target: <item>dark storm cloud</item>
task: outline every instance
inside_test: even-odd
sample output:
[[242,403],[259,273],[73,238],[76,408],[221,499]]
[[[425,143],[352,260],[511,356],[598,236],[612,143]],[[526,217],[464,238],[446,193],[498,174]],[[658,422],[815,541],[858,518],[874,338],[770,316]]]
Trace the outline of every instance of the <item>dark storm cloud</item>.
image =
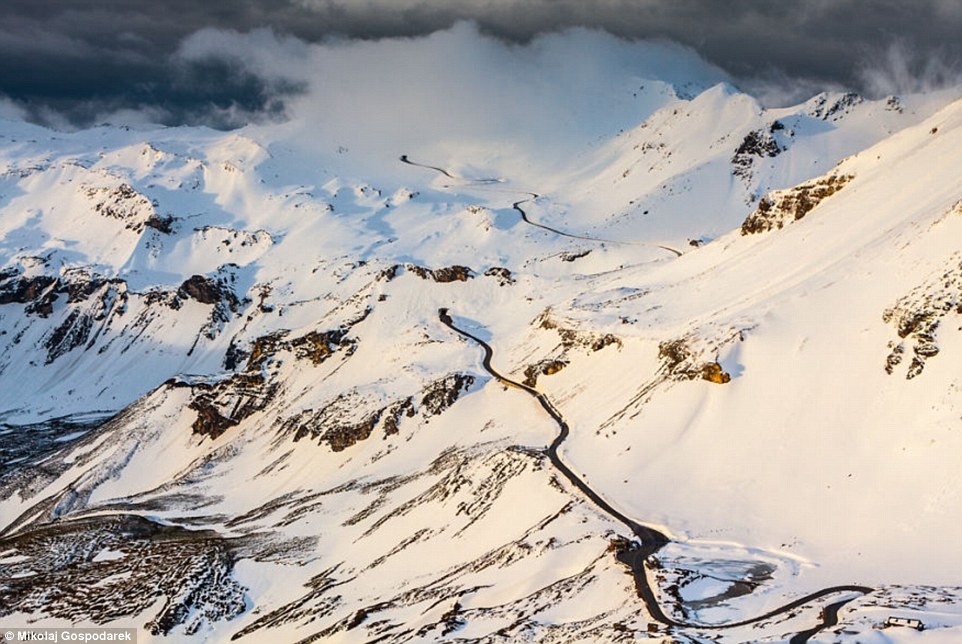
[[54,124],[89,125],[101,115],[122,110],[146,110],[157,120],[168,123],[198,122],[221,127],[235,126],[255,115],[279,111],[279,98],[297,88],[281,80],[260,78],[248,70],[243,61],[236,58],[185,59],[176,55],[179,41],[204,24],[244,25],[241,14],[217,12],[212,6],[197,12],[196,2],[155,3],[131,1],[89,3],[70,0],[58,2],[7,0],[0,6],[0,91],[24,109],[34,120]]
[[474,20],[484,32],[509,41],[525,41],[537,34],[577,26],[599,28],[625,38],[665,38],[687,44],[749,85],[773,85],[789,92],[835,84],[873,92],[914,90],[952,77],[962,54],[962,2],[955,0],[513,0],[157,0],[4,0],[0,6],[0,91],[38,120],[54,122],[60,117],[75,124],[89,124],[101,115],[123,109],[146,110],[161,122],[229,125],[282,112],[284,98],[299,90],[296,83],[255,73],[237,56],[184,57],[178,54],[179,45],[187,36],[205,27],[243,31],[264,27],[311,42],[331,37],[372,38],[425,35],[464,19]]

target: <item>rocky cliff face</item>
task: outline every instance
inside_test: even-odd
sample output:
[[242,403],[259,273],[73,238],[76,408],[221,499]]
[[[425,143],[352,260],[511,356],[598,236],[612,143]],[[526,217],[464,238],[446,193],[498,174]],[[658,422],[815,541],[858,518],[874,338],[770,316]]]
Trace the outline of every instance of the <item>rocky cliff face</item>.
[[[888,343],[891,350],[885,361],[885,371],[891,375],[901,368],[903,361],[910,361],[905,372],[907,380],[921,375],[927,360],[939,355],[938,333],[941,326],[962,314],[962,255],[956,254],[945,271],[931,277],[901,298],[891,308],[884,310],[882,321],[895,327],[898,338]],[[911,343],[911,354],[907,353],[906,343]]]
[[736,149],[731,161],[733,175],[749,183],[753,178],[753,168],[757,160],[776,157],[784,151],[785,147],[777,141],[775,135],[785,129],[784,125],[778,121],[774,121],[767,130],[762,129],[750,131]]
[[686,339],[680,339],[659,344],[658,354],[663,363],[663,371],[666,377],[673,380],[688,380],[701,379],[717,384],[725,384],[731,381],[731,377],[717,361],[709,361],[699,360]]
[[773,192],[761,199],[756,210],[749,215],[740,227],[742,235],[758,234],[781,228],[804,217],[824,200],[830,197],[845,187],[854,178],[849,175],[829,174],[814,181],[786,190]]

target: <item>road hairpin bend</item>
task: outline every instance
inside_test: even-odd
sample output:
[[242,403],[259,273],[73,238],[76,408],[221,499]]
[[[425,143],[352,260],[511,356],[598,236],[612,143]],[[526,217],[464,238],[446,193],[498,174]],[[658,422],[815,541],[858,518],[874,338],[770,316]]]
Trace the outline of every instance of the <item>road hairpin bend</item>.
[[[522,221],[529,225],[562,237],[603,244],[615,244],[647,246],[660,249],[680,257],[683,253],[677,249],[661,244],[653,242],[608,239],[577,234],[564,231],[532,220],[521,206],[525,203],[538,199],[541,195],[531,192],[500,189],[499,192],[530,195],[527,199],[517,201],[512,204],[512,208],[519,213]],[[414,166],[433,170],[451,179],[459,179],[455,175],[440,167],[414,162],[406,154],[400,156],[399,160],[403,163]],[[501,183],[497,179],[481,179],[470,183],[480,184]]]

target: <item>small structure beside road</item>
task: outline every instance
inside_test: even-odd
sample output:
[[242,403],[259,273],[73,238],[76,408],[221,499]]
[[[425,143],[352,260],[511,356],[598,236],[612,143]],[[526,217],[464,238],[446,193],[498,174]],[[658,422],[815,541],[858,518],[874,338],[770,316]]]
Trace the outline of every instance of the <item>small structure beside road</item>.
[[921,631],[924,629],[924,625],[921,621],[917,619],[897,617],[889,617],[885,623],[886,628],[895,626],[900,627],[914,628],[916,630]]

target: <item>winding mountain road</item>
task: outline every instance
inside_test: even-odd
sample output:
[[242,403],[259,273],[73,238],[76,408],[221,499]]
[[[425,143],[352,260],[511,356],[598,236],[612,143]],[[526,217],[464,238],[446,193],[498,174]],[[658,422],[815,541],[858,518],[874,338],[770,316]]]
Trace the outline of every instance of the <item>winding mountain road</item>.
[[400,156],[399,160],[403,163],[413,166],[430,169],[438,172],[449,178],[457,180],[457,178],[446,170],[440,167],[423,164],[416,162],[410,160],[406,154]]
[[853,600],[855,598],[849,598],[829,605],[824,608],[822,612],[822,623],[810,629],[797,634],[789,640],[789,644],[805,644],[812,637],[822,630],[838,625],[839,619],[839,612],[842,607]]
[[[618,554],[618,559],[631,568],[638,593],[652,618],[662,624],[672,627],[705,630],[717,630],[734,628],[753,624],[782,615],[827,596],[840,593],[857,593],[862,595],[874,592],[873,588],[857,585],[844,585],[828,587],[806,595],[765,613],[748,619],[721,624],[704,624],[678,620],[666,614],[659,602],[648,576],[646,561],[655,553],[670,542],[669,537],[654,528],[638,523],[614,508],[561,460],[558,450],[570,433],[569,425],[547,397],[536,389],[505,377],[492,367],[493,349],[488,343],[456,325],[447,308],[438,310],[440,322],[461,336],[479,345],[483,351],[482,365],[485,370],[500,383],[521,390],[535,398],[544,410],[558,426],[560,431],[545,452],[554,467],[601,510],[629,528],[641,544]],[[838,624],[838,610],[858,597],[854,596],[829,605],[822,612],[822,622],[811,629],[798,634],[791,639],[791,644],[803,644],[820,631]]]
[[[526,199],[513,203],[513,209],[519,212],[521,217],[524,222],[532,226],[540,228],[558,235],[574,239],[589,241],[599,243],[604,243],[647,246],[661,249],[673,254],[677,257],[682,256],[682,252],[678,250],[668,246],[652,242],[628,241],[606,239],[569,233],[534,221],[529,218],[526,212],[521,208],[521,204],[525,203],[531,199]],[[532,199],[537,199],[540,196],[535,193],[527,193],[532,195]]]
[[614,508],[594,491],[561,460],[558,454],[558,449],[568,437],[570,430],[565,420],[544,394],[531,387],[507,378],[496,371],[491,364],[493,349],[481,339],[456,326],[446,309],[439,309],[440,321],[460,335],[475,342],[482,347],[484,354],[482,361],[484,369],[501,383],[524,391],[535,398],[546,412],[560,428],[559,434],[547,449],[546,453],[553,465],[576,487],[589,498],[592,502],[606,513],[625,525],[637,536],[643,546],[650,547],[658,546],[652,552],[671,541],[668,537],[655,529],[640,524],[632,520]]
[[[571,233],[537,222],[531,219],[521,205],[532,200],[538,199],[541,195],[531,192],[501,190],[505,192],[519,193],[529,195],[529,198],[514,202],[511,207],[519,213],[522,221],[529,225],[563,237],[579,240],[605,244],[615,244],[645,246],[656,248],[669,252],[678,257],[682,256],[682,252],[674,248],[654,242],[607,239]],[[412,166],[430,169],[440,173],[452,179],[459,179],[441,167],[414,162],[405,154],[399,157],[401,162]],[[497,182],[497,180],[482,180],[475,182],[483,184]]]

